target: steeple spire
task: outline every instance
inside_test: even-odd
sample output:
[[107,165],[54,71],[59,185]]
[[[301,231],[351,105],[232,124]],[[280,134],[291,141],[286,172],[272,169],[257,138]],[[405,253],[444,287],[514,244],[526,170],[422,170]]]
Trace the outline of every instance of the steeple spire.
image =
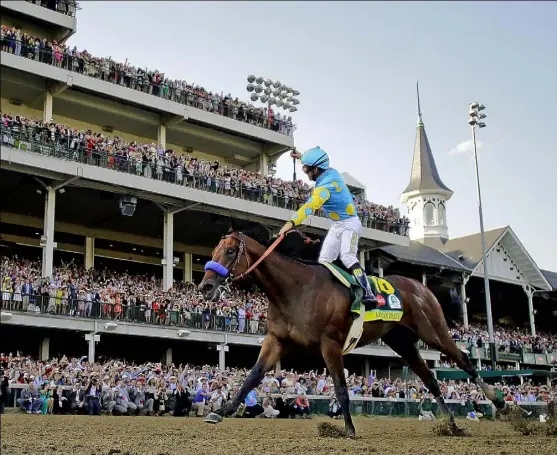
[[416,84],[417,98],[418,117],[418,123],[423,125],[422,115],[421,110],[420,102],[419,89],[419,82],[418,80]]
[[449,237],[448,232],[446,213],[446,203],[454,193],[441,181],[424,126],[420,102],[419,85],[417,81],[416,85],[418,120],[410,181],[400,200],[407,205],[410,222],[410,241],[417,241],[439,249]]
[[441,180],[438,172],[425,129],[422,116],[419,93],[419,86],[417,81],[416,87],[417,91],[418,115],[418,121],[412,166],[410,182],[402,194],[403,203],[407,200],[408,193],[423,192],[437,192],[449,199],[453,193]]

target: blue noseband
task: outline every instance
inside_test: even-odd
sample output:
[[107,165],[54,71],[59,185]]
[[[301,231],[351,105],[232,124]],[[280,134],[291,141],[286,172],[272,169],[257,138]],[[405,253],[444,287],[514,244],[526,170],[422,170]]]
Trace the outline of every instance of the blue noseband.
[[203,270],[208,271],[210,270],[214,272],[223,277],[224,277],[228,276],[229,272],[229,270],[225,267],[219,263],[214,261],[208,261],[205,266]]

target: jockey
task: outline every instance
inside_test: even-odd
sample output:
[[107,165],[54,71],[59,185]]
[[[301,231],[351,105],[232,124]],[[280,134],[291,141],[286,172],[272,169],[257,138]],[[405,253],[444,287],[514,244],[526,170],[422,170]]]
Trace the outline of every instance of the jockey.
[[327,217],[333,221],[331,228],[326,236],[322,246],[319,258],[319,263],[331,263],[339,257],[343,264],[353,275],[365,292],[362,300],[363,304],[372,304],[377,302],[365,273],[357,258],[357,249],[362,227],[352,196],[338,171],[329,167],[329,158],[326,152],[317,146],[307,151],[303,154],[295,151],[291,152],[291,157],[301,159],[303,172],[316,184],[311,196],[282,228],[279,234],[283,234],[300,224],[317,210],[322,209]]

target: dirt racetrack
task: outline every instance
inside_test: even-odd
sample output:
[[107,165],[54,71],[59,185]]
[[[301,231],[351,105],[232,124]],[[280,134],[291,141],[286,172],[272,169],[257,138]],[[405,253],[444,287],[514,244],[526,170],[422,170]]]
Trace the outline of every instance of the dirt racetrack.
[[456,438],[434,436],[432,430],[433,424],[415,419],[375,418],[358,417],[354,419],[359,438],[355,440],[322,438],[317,435],[317,422],[328,421],[340,426],[343,422],[322,418],[306,420],[228,419],[220,425],[210,425],[197,418],[147,417],[30,416],[22,414],[2,415],[1,428],[1,455],[113,455],[180,455],[200,454],[277,455],[281,454],[296,455],[370,454],[379,455],[428,455],[432,454],[453,455],[557,455],[557,438],[537,436],[522,436],[513,432],[508,423],[485,421],[479,422],[459,421],[460,425],[469,429],[472,437]]

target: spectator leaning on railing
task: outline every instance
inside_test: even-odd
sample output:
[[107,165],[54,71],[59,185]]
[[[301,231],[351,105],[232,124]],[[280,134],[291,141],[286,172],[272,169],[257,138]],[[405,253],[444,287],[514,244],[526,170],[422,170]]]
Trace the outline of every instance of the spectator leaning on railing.
[[[100,133],[94,133],[90,130],[82,131],[51,121],[46,123],[40,120],[16,115],[2,114],[1,120],[2,136],[2,143],[13,147],[86,163],[150,178],[272,205],[296,211],[309,195],[310,187],[300,180],[294,182],[287,181],[253,172],[234,166],[220,164],[218,160],[212,161],[200,160],[193,156],[175,153],[171,148],[166,150],[154,143],[148,144],[140,144],[134,141],[127,141],[118,137],[106,137]],[[407,235],[409,223],[408,218],[402,216],[397,208],[378,205],[371,202],[354,198],[363,226]]]
[[29,3],[35,4],[42,7],[55,11],[59,13],[71,16],[75,16],[76,11],[79,7],[78,3],[74,0],[25,0]]
[[267,298],[259,292],[246,292],[236,289],[218,302],[205,302],[193,284],[176,282],[170,291],[162,291],[161,281],[153,276],[124,274],[106,270],[85,269],[72,263],[53,268],[53,276],[46,279],[41,277],[40,262],[16,258],[0,257],[0,278],[2,285],[2,308],[27,312],[55,314],[70,317],[87,317],[164,325],[186,326],[200,329],[259,334],[266,333]]
[[2,26],[1,33],[2,51],[99,79],[176,102],[201,109],[291,136],[296,128],[290,116],[286,116],[267,108],[259,108],[231,96],[211,92],[200,86],[187,83],[186,81],[168,78],[164,73],[135,67],[127,62],[119,63],[109,58],[94,57],[85,50],[79,51],[76,46],[72,48],[54,40],[50,41],[42,37],[31,36],[14,27]]

